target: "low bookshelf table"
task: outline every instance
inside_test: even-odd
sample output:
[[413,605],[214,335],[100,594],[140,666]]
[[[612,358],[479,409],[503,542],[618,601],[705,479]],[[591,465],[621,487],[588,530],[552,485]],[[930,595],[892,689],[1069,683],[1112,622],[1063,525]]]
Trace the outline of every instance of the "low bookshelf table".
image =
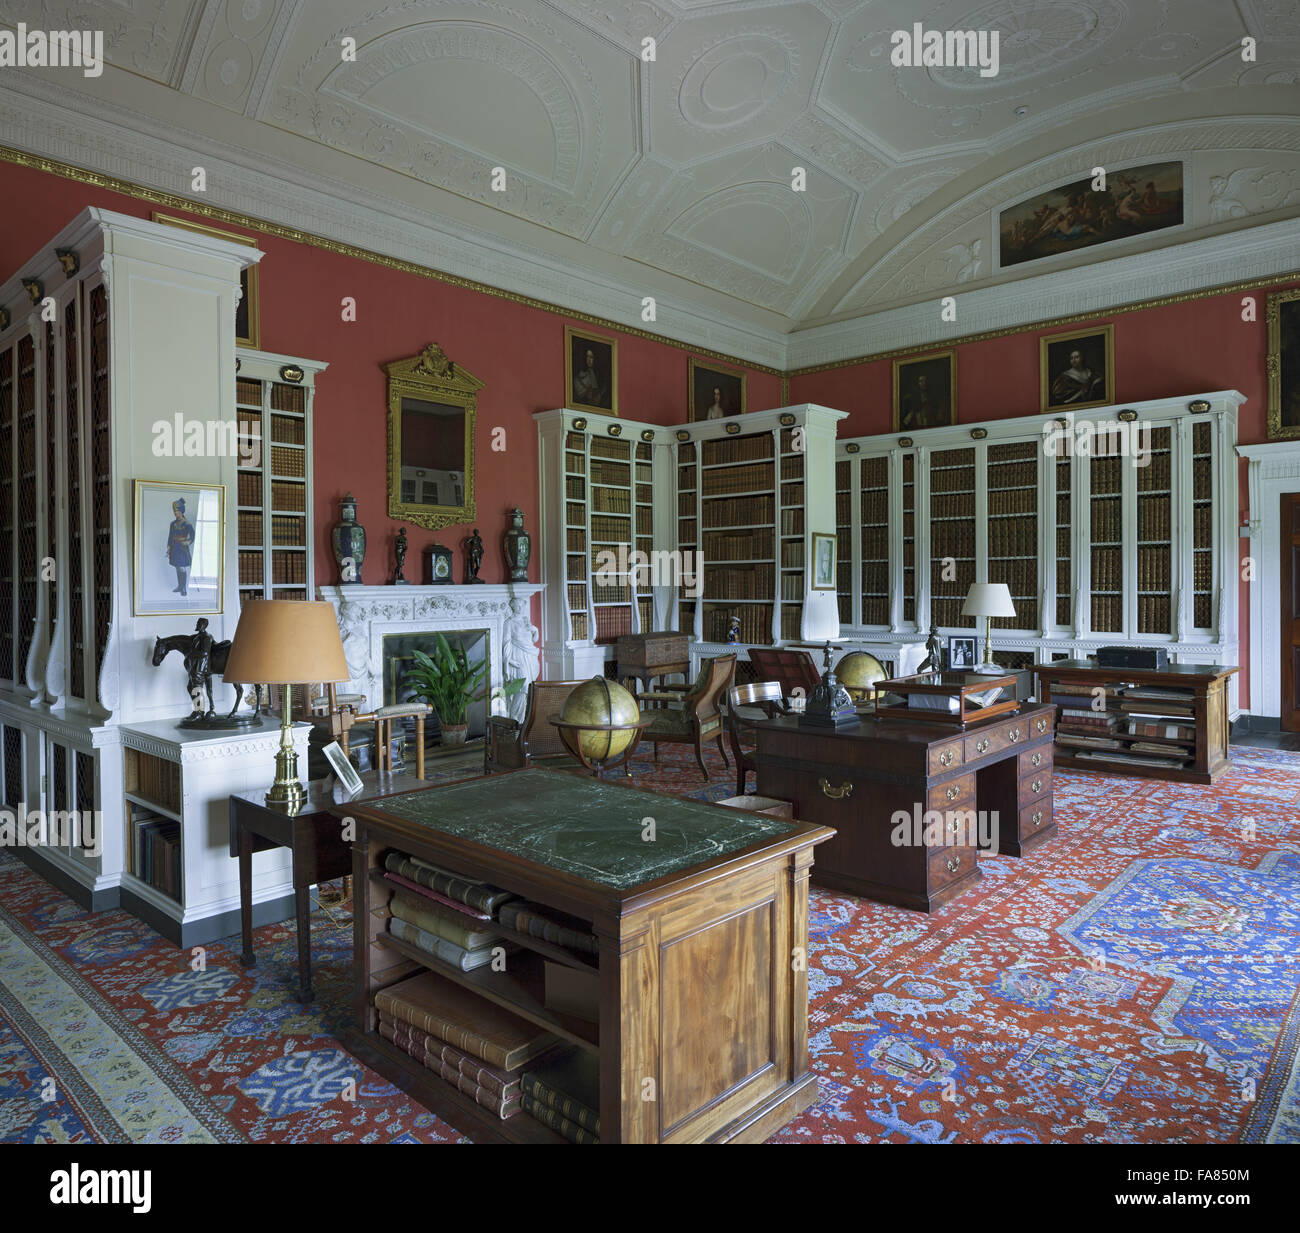
[[[1068,709],[1062,698],[1089,701],[1075,708],[1111,717],[1113,730],[1093,732],[1094,737],[1117,742],[1118,748],[1108,749],[1071,743],[1069,716],[1062,715],[1057,726],[1056,767],[1207,784],[1213,784],[1229,766],[1229,732],[1228,681],[1240,668],[1227,665],[1171,664],[1162,669],[1105,668],[1092,659],[1059,661],[1034,667],[1039,701]],[[1180,766],[1149,764],[1133,760],[1145,756],[1153,763],[1182,762]],[[1179,729],[1181,735],[1168,735],[1171,729]],[[1088,730],[1073,735],[1089,736]]]
[[[564,1138],[525,1113],[499,1120],[379,1034],[375,994],[425,968],[598,1057],[601,1142],[762,1141],[817,1099],[816,1079],[809,1069],[807,1007],[808,879],[814,846],[834,835],[830,828],[747,813],[551,770],[528,768],[338,807],[357,821],[354,856],[355,1025],[344,1042],[356,1056],[476,1141],[565,1142]],[[581,953],[493,923],[492,929],[518,946],[502,971],[481,968],[467,973],[416,950],[387,932],[393,884],[383,877],[386,855],[394,849],[589,922],[599,953]],[[543,967],[549,961],[595,976],[599,992],[598,1022],[562,1014],[545,1005]]]

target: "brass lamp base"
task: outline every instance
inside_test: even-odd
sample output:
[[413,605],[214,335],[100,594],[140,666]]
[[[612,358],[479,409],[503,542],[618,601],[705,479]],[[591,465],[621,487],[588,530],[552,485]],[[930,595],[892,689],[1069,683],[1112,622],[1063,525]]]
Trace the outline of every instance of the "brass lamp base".
[[291,708],[291,697],[287,687],[282,696],[281,744],[276,754],[276,777],[264,800],[266,807],[292,816],[300,812],[307,798],[307,794],[298,777],[297,753],[293,746],[290,712]]

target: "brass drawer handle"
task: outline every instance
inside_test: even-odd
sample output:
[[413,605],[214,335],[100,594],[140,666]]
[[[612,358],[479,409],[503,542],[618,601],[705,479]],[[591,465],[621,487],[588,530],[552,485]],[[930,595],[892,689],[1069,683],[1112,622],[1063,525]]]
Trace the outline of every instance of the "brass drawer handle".
[[976,742],[976,751],[981,754],[988,750],[990,743],[987,738]]
[[1036,779],[1031,784],[1031,791],[1036,795],[1041,792],[1043,783],[1042,779]]
[[947,799],[950,801],[955,800],[960,793],[960,789],[954,785],[948,787],[945,794]]
[[942,751],[939,757],[940,764],[946,767],[951,765],[954,759],[954,753],[951,749]]
[[1031,826],[1035,828],[1039,826],[1042,820],[1043,814],[1041,810],[1037,810],[1031,816]]
[[959,832],[961,828],[961,822],[957,819],[954,818],[949,820],[948,827],[949,836],[956,836]]
[[1037,731],[1040,733],[1046,732],[1048,725],[1048,720],[1044,717],[1038,719],[1035,726]]
[[1007,734],[1009,741],[1014,742],[1019,741],[1021,734],[1021,730],[1017,727],[1009,730]]
[[945,862],[947,870],[951,873],[955,873],[960,866],[960,856],[955,856],[950,858]]
[[1031,764],[1036,767],[1042,764],[1042,756],[1041,752],[1035,752],[1031,758]]
[[853,786],[852,781],[846,781],[838,787],[833,787],[826,778],[820,778],[818,782],[822,792],[828,799],[839,800],[848,798],[851,794]]

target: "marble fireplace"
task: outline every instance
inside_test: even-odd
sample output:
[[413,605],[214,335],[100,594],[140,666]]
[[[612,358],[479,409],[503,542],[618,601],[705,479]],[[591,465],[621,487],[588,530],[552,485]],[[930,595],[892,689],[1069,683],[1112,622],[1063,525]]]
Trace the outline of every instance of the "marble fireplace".
[[[319,596],[334,605],[351,679],[339,689],[365,694],[367,708],[385,704],[385,638],[395,635],[426,635],[435,631],[465,637],[482,637],[489,666],[489,697],[507,680],[519,676],[530,682],[540,675],[538,631],[531,623],[531,599],[545,590],[544,584],[522,583],[463,585],[339,585],[318,587]],[[522,718],[526,690],[522,690],[508,707],[498,702],[498,708]]]

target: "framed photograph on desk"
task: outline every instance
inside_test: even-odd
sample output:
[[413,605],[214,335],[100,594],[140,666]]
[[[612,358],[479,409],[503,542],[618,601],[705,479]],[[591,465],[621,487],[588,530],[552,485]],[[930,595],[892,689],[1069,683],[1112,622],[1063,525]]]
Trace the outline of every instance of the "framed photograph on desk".
[[322,751],[337,778],[348,793],[350,800],[363,790],[362,779],[345,754],[338,742],[334,741],[324,746]]
[[969,670],[977,663],[976,655],[977,639],[973,636],[950,636],[948,640],[947,663],[948,670]]

